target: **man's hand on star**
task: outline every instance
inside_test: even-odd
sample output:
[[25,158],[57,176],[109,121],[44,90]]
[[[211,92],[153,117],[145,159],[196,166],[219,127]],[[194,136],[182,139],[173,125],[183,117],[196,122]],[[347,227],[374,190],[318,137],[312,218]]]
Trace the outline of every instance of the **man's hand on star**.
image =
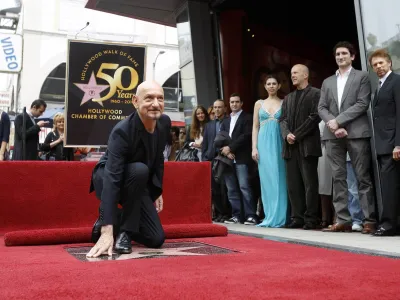
[[112,256],[113,244],[114,240],[113,235],[113,225],[106,225],[101,227],[101,235],[99,239],[95,245],[89,252],[86,256],[89,258],[95,258],[100,256],[101,255],[107,255]]

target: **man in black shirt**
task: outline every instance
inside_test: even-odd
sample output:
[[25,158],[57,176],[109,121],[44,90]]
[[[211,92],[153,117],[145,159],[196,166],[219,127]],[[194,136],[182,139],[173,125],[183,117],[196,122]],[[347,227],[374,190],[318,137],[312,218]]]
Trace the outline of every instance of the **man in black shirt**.
[[[120,253],[132,253],[132,240],[147,246],[157,248],[163,244],[165,237],[158,214],[163,208],[162,188],[164,165],[163,151],[165,147],[167,134],[170,134],[171,121],[168,116],[162,114],[164,110],[164,95],[162,87],[154,82],[144,82],[138,86],[136,94],[133,98],[133,103],[137,111],[117,124],[113,129],[109,138],[107,151],[95,167],[93,172],[90,192],[95,191],[97,197],[101,202],[99,211],[100,215],[94,226],[92,233],[92,241],[96,244],[86,256],[91,257],[97,257],[104,254],[112,255],[114,236],[116,236],[115,250]],[[121,214],[119,213],[118,204],[122,206]]]
[[150,168],[152,168],[155,160],[156,158],[158,141],[157,136],[158,138],[158,131],[156,127],[153,133],[152,133],[145,131],[144,134],[144,143],[146,143],[149,150],[148,157],[147,166]]
[[318,194],[318,175],[317,171],[318,159],[322,154],[320,139],[318,107],[320,95],[320,90],[313,87],[308,83],[309,71],[307,67],[303,65],[295,65],[291,71],[293,85],[297,88],[295,92],[290,93],[283,102],[282,111],[280,122],[282,136],[285,141],[283,150],[283,154],[286,161],[288,193],[291,205],[291,223],[286,227],[293,228],[315,229],[319,225],[317,220],[319,195]]

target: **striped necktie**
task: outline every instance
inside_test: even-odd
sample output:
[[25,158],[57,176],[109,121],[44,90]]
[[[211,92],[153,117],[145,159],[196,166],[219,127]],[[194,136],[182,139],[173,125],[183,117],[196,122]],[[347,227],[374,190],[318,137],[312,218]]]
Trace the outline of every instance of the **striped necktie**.
[[379,80],[379,84],[377,90],[377,94],[378,94],[382,86],[382,82],[383,81]]

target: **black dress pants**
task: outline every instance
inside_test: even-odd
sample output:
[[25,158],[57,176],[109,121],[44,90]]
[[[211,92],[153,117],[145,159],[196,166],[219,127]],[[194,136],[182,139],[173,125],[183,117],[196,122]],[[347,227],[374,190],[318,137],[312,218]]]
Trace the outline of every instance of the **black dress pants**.
[[[122,207],[122,212],[119,225],[120,231],[129,233],[133,241],[142,244],[147,247],[156,248],[161,247],[165,239],[164,231],[161,224],[160,219],[153,202],[149,194],[148,183],[151,179],[149,176],[149,169],[144,163],[132,163],[126,165],[122,187],[121,196],[119,203]],[[95,170],[93,180],[97,198],[101,200],[101,196],[103,185],[104,166],[101,166]],[[103,207],[101,203],[100,208]]]
[[400,162],[394,161],[391,153],[387,155],[378,155],[378,161],[380,173],[381,190],[382,196],[382,206],[383,206],[380,218],[380,225],[386,230],[396,230],[397,225],[398,209],[400,198]]
[[317,170],[318,164],[318,157],[302,157],[298,145],[295,145],[291,150],[291,158],[286,160],[287,182],[289,199],[291,204],[292,221],[301,224],[307,223],[318,224],[318,216],[319,200],[318,187],[319,189],[318,180],[318,174]]
[[212,202],[214,206],[216,216],[225,217],[227,218],[231,216],[231,208],[229,202],[227,198],[226,187],[225,183],[223,179],[222,178],[221,183],[217,183],[214,178],[213,174],[211,174],[211,186],[212,198]]

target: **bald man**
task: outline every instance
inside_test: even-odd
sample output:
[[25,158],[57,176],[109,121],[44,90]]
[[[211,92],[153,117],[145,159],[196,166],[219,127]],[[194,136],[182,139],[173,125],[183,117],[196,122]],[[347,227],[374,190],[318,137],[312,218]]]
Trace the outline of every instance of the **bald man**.
[[322,155],[320,139],[318,104],[320,96],[320,90],[309,85],[309,71],[307,67],[303,65],[294,65],[291,71],[291,78],[296,90],[289,94],[287,96],[283,102],[280,123],[282,135],[285,142],[283,146],[283,153],[286,164],[288,193],[291,206],[291,223],[287,225],[287,228],[302,228],[306,230],[319,228],[318,207],[319,198],[318,189],[318,175],[317,171],[318,163],[318,158]]
[[[164,107],[164,92],[160,85],[151,81],[146,81],[138,86],[136,94],[132,101],[136,111],[114,127],[109,138],[107,150],[95,167],[93,172],[90,191],[95,191],[96,197],[100,200],[99,217],[93,228],[92,235],[92,240],[95,244],[86,257],[97,257],[103,254],[112,255],[114,240],[116,236],[115,251],[124,254],[132,253],[132,240],[148,247],[157,248],[163,244],[165,238],[158,214],[163,208],[162,188],[164,165],[163,152],[165,147],[167,135],[170,131],[171,121],[168,116],[163,115]],[[118,209],[118,203],[123,209]]]

